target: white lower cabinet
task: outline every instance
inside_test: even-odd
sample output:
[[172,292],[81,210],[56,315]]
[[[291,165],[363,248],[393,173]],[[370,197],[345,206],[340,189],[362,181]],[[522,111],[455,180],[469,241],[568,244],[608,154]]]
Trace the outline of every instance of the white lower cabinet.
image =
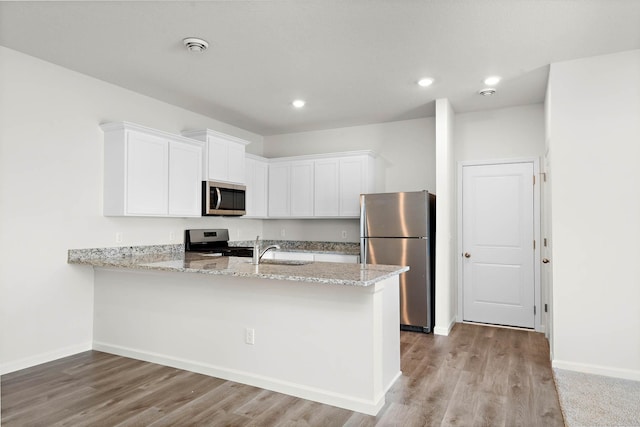
[[314,261],[323,262],[349,263],[359,263],[360,259],[359,255],[338,254],[320,253],[315,253],[314,256]]
[[202,142],[124,122],[106,124],[101,126],[105,134],[104,149],[104,201],[103,212],[105,216],[169,216],[190,217],[201,216],[201,188]]
[[298,252],[276,251],[270,251],[264,254],[263,259],[280,260],[303,261],[329,262],[342,263],[359,263],[360,258],[358,255],[336,254],[309,252]]

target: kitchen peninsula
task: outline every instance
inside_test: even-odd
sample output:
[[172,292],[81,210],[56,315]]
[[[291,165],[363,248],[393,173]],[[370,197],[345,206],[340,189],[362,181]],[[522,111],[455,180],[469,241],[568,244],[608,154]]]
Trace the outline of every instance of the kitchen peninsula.
[[376,414],[385,403],[385,393],[400,375],[399,308],[398,276],[409,267],[316,262],[304,263],[266,263],[252,266],[250,258],[211,256],[182,252],[182,244],[154,247],[69,250],[69,263],[94,266],[94,349],[184,369],[255,386],[368,414]]

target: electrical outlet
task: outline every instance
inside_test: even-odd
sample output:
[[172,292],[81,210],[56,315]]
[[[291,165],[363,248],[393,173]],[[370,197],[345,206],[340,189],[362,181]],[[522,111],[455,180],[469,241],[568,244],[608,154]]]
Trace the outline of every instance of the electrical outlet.
[[342,230],[341,235],[342,238],[345,239],[347,238],[347,232],[346,230]]
[[283,228],[282,228],[280,233],[281,237],[285,237],[286,233],[285,229]]
[[247,344],[254,345],[255,341],[255,330],[252,328],[245,328],[245,343]]
[[122,243],[123,239],[123,233],[121,232],[116,232],[115,235],[115,239],[116,243]]
[[174,242],[175,240],[175,233],[174,231],[170,231],[169,234],[169,240],[170,242]]

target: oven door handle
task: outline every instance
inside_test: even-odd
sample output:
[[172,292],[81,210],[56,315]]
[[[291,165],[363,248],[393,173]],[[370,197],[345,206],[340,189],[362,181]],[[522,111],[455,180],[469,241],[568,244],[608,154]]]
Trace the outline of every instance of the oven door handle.
[[215,207],[216,211],[217,210],[220,208],[221,202],[221,192],[219,187],[216,187],[217,199],[217,203]]

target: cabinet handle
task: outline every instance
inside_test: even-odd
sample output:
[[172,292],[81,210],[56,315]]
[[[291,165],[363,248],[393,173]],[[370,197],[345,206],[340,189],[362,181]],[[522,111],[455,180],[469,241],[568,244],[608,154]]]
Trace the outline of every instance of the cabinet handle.
[[467,252],[465,254],[464,252],[464,257],[466,258],[470,258],[471,256],[471,254]]

